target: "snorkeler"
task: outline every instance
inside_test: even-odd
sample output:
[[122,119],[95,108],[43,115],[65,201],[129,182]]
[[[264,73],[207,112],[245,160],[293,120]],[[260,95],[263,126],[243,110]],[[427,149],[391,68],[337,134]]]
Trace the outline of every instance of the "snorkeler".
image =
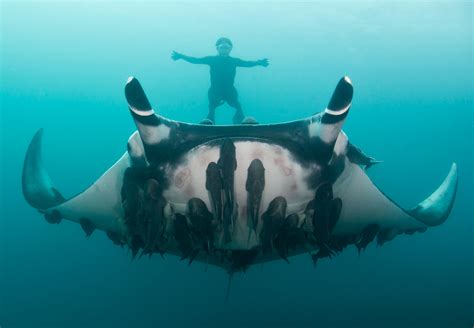
[[231,40],[227,38],[221,37],[216,41],[217,56],[208,56],[200,58],[192,57],[173,51],[171,58],[174,60],[182,59],[193,64],[205,64],[210,66],[211,85],[208,92],[209,104],[209,111],[207,119],[213,122],[215,121],[215,109],[225,102],[232,107],[236,109],[235,115],[233,117],[233,124],[239,124],[243,122],[244,117],[240,102],[238,100],[238,93],[234,86],[236,67],[252,67],[259,66],[268,67],[268,58],[255,61],[248,61],[229,56],[233,46]]

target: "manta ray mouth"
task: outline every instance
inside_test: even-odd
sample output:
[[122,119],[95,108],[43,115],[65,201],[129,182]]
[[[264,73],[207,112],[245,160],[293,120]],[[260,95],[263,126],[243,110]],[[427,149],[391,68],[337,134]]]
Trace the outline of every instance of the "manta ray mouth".
[[452,210],[457,190],[457,165],[453,164],[445,180],[432,195],[411,210],[404,210],[381,192],[370,180],[361,166],[368,167],[378,162],[351,144],[341,129],[350,109],[353,94],[351,81],[346,77],[340,80],[326,110],[309,118],[285,123],[220,126],[176,122],[155,114],[137,79],[131,78],[127,83],[125,91],[130,111],[138,130],[129,140],[126,153],[92,185],[77,196],[66,199],[58,192],[42,164],[41,153],[42,129],[37,132],[29,145],[24,162],[22,181],[23,194],[29,204],[43,213],[48,223],[60,223],[62,218],[78,223],[89,237],[95,229],[104,230],[115,245],[127,245],[133,256],[170,253],[190,262],[195,260],[220,266],[232,272],[245,270],[249,265],[276,259],[288,261],[291,256],[309,252],[315,265],[321,258],[330,258],[352,244],[361,252],[374,240],[380,245],[401,234],[412,234],[443,223]]

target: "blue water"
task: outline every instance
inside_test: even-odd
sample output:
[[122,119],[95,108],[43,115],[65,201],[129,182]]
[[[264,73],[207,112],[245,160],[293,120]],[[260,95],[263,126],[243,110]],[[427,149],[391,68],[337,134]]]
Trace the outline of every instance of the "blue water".
[[[472,2],[388,2],[234,3],[192,2],[186,3],[124,2],[21,2],[1,3],[1,32],[0,271],[0,324],[1,328],[46,327],[177,327],[186,326],[233,327],[470,327],[473,323],[473,130],[472,115],[473,75]],[[442,225],[412,236],[402,235],[378,249],[372,244],[360,258],[352,247],[333,260],[323,260],[315,271],[308,256],[292,257],[290,265],[280,261],[250,269],[246,274],[234,276],[229,302],[224,301],[227,277],[223,271],[196,263],[189,267],[175,257],[130,260],[130,253],[112,244],[101,231],[86,239],[78,224],[67,222],[51,226],[23,200],[20,181],[23,157],[30,139],[39,127],[45,128],[44,161],[59,189],[68,197],[87,187],[125,151],[127,138],[135,130],[122,91],[129,74],[139,78],[152,104],[165,116],[196,123],[207,114],[208,68],[170,60],[172,49],[193,56],[213,55],[216,38],[230,36],[234,44],[233,55],[246,59],[270,58],[269,68],[239,68],[236,81],[244,111],[261,122],[277,122],[301,118],[324,109],[340,76],[350,75],[355,89],[352,109],[344,128],[351,141],[369,154],[385,162],[369,170],[370,177],[387,195],[409,208],[429,195],[445,177],[453,160],[458,163],[460,180],[457,199],[450,218]],[[225,105],[217,110],[217,123],[229,123],[234,112]]]

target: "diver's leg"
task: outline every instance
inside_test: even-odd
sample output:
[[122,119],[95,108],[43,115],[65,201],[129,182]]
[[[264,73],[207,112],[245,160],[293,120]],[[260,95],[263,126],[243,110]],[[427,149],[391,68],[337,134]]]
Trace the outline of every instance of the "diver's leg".
[[209,105],[209,109],[208,114],[206,118],[208,120],[213,121],[211,122],[215,123],[215,110],[217,106],[214,105],[210,103]]
[[222,93],[219,92],[211,87],[207,93],[209,100],[209,112],[207,115],[207,119],[213,122],[214,124],[216,117],[216,108],[223,104],[224,97],[223,97]]
[[232,89],[227,92],[226,96],[226,100],[228,104],[232,107],[236,109],[236,111],[233,117],[233,123],[236,124],[241,124],[244,118],[244,116],[242,108],[240,103],[238,100],[238,95],[237,91],[234,86]]
[[241,105],[239,101],[236,101],[235,106],[232,106],[236,108],[236,111],[233,117],[233,123],[236,124],[241,124],[244,119],[244,115],[242,110]]
[[219,105],[221,101],[221,98],[211,87],[208,91],[209,107],[209,111],[207,117],[207,119],[213,122],[214,124],[215,120],[215,110]]

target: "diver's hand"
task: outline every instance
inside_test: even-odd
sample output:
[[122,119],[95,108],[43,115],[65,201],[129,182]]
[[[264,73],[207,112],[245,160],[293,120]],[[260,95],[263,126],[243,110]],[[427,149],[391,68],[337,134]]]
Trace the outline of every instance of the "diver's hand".
[[171,57],[174,61],[175,59],[175,61],[183,58],[183,55],[182,54],[175,51],[173,51]]
[[265,59],[262,59],[258,61],[259,65],[264,66],[262,67],[267,67],[269,64],[269,62],[267,58],[263,58]]

